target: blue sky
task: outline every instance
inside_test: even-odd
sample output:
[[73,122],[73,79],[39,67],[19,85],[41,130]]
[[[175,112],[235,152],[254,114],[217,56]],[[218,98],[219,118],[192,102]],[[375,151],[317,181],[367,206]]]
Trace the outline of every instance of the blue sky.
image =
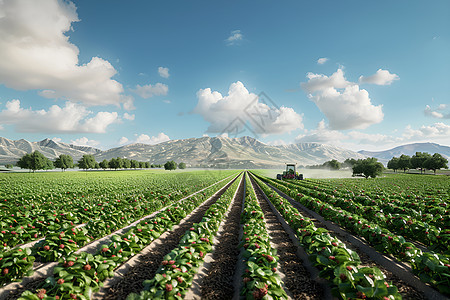
[[282,144],[299,142],[317,142],[336,145],[354,150],[381,150],[412,142],[434,142],[450,146],[450,1],[286,1],[282,3],[271,1],[111,1],[4,0],[0,7],[0,136],[12,139],[40,140],[48,137],[62,142],[93,146],[104,149],[135,142],[156,143],[168,140],[225,134],[229,137],[249,135],[269,144]]

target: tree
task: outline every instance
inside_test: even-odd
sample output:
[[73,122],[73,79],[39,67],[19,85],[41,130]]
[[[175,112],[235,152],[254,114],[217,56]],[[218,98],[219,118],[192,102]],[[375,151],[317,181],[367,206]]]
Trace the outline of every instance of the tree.
[[435,171],[434,172],[434,174],[436,174],[436,170],[438,170],[442,168],[448,168],[447,164],[448,162],[441,154],[437,153],[436,153],[431,157],[426,159],[424,163],[424,168]]
[[78,161],[78,165],[80,169],[86,169],[84,170],[91,169],[92,169],[96,167],[96,163],[95,158],[93,155],[88,155],[86,154],[82,156],[82,158]]
[[399,169],[402,169],[406,174],[406,170],[407,170],[411,168],[411,157],[407,155],[402,154],[399,158],[398,165]]
[[370,177],[374,178],[382,173],[384,167],[383,166],[380,162],[378,162],[376,158],[368,158],[366,159],[359,159],[353,167],[353,175],[362,174],[363,174],[366,179]]
[[43,154],[38,151],[34,151],[34,152],[30,154],[25,154],[22,158],[21,157],[17,163],[17,165],[23,169],[27,168],[28,169],[33,170],[33,172],[44,169],[49,168],[49,162],[48,164],[49,159],[44,156]]
[[356,164],[357,160],[353,158],[347,158],[344,162],[343,164],[347,167],[350,167],[351,168]]
[[57,168],[61,168],[63,172],[64,171],[69,168],[73,168],[74,167],[73,158],[69,155],[62,154],[58,157],[57,157],[54,163],[54,166]]
[[146,168],[146,163],[144,162],[139,162],[139,168],[143,169]]
[[135,160],[131,160],[130,163],[131,161],[131,168],[134,168],[135,169],[140,167],[140,163],[139,162]]
[[50,160],[51,159],[45,158],[45,165],[43,169],[46,170],[51,170],[55,168],[54,164],[55,163]]
[[123,168],[127,169],[131,168],[131,161],[128,159],[124,158],[123,161]]
[[105,169],[109,168],[109,163],[105,158],[103,161],[99,163],[100,168],[102,168],[103,170],[107,170]]
[[145,162],[145,168],[147,168],[147,169],[151,167],[150,162]]
[[181,169],[185,169],[186,168],[186,164],[184,162],[180,162],[178,165],[178,168]]
[[395,173],[398,168],[399,170],[399,158],[395,157],[393,157],[387,164],[387,168],[390,169],[394,170]]
[[420,169],[421,173],[425,170],[424,162],[429,158],[431,158],[431,155],[425,152],[424,153],[420,152],[416,152],[416,154],[411,157],[411,164],[412,168],[416,169]]
[[169,161],[164,164],[165,171],[166,170],[175,170],[177,167],[176,161],[175,163],[172,159],[172,161]]
[[123,162],[122,158],[118,157],[116,158],[112,158],[109,162],[109,167],[116,170],[122,168],[123,166]]
[[4,166],[8,169],[12,169],[13,167],[13,165],[11,164],[7,164]]
[[323,164],[323,166],[332,170],[339,170],[341,167],[341,163],[334,159],[329,161],[328,161]]

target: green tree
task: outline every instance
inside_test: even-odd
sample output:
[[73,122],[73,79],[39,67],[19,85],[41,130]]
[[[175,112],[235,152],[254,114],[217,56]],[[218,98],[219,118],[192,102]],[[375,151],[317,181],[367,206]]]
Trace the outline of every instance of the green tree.
[[394,170],[395,173],[398,168],[399,170],[399,158],[395,157],[393,157],[387,164],[387,168],[390,169]]
[[48,160],[43,154],[38,151],[34,151],[34,152],[30,154],[25,154],[22,158],[21,157],[17,163],[17,164],[20,168],[33,170],[33,171],[45,169],[49,167],[47,160]]
[[178,165],[178,168],[181,169],[185,169],[186,168],[186,164],[184,162],[180,162]]
[[7,164],[4,166],[8,169],[12,169],[13,167],[13,165],[11,164]]
[[407,169],[408,171],[411,167],[411,157],[407,155],[403,154],[399,157],[398,165],[399,169],[402,169],[405,174]]
[[127,169],[131,168],[131,161],[128,159],[124,158],[123,161],[123,168]]
[[172,159],[172,161],[169,161],[164,164],[165,171],[166,170],[175,170],[177,167],[176,161],[175,163]]
[[140,167],[140,163],[139,162],[135,160],[131,160],[130,162],[131,164],[131,168],[134,168],[135,169]]
[[112,158],[109,162],[109,167],[116,170],[119,169],[123,168],[123,162],[122,158],[118,157],[116,158]]
[[108,160],[104,159],[103,161],[99,163],[100,168],[102,168],[103,170],[107,170],[105,169],[109,168],[109,164]]
[[344,166],[351,168],[356,164],[357,160],[353,158],[347,158],[344,162],[344,164],[343,162]]
[[46,170],[51,170],[55,168],[54,163],[54,162],[47,158],[45,158],[45,165],[43,169]]
[[78,167],[81,169],[86,169],[84,170],[91,169],[92,169],[96,167],[96,161],[94,156],[85,154],[82,157],[78,162]]
[[74,167],[73,158],[69,155],[62,154],[58,157],[57,157],[54,163],[54,164],[56,168],[61,168],[63,172],[64,171],[69,168],[73,168]]
[[323,166],[332,170],[339,170],[341,167],[341,163],[334,159],[329,161],[328,161],[323,164]]
[[382,173],[384,167],[383,166],[380,162],[378,162],[376,158],[368,158],[366,159],[359,159],[353,167],[353,173],[354,175],[358,174],[362,174],[365,178],[369,178],[370,177],[374,178]]
[[434,172],[434,174],[436,174],[436,170],[443,168],[447,169],[448,168],[447,164],[448,162],[441,154],[437,153],[436,153],[431,157],[426,159],[424,163],[424,168],[426,169],[433,170]]
[[147,169],[151,167],[150,162],[145,162],[145,168],[147,168]]
[[415,169],[420,169],[421,173],[425,170],[425,168],[424,164],[427,159],[431,158],[431,155],[425,152],[424,153],[420,152],[416,152],[416,154],[411,157],[411,167]]

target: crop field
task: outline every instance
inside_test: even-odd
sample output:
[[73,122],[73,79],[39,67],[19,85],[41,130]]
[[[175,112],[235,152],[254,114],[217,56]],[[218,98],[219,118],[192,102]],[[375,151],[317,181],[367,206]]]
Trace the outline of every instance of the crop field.
[[24,173],[0,174],[0,299],[303,299],[446,299],[450,294],[450,217],[448,208],[450,181],[447,176],[390,175],[375,179],[311,179],[299,181],[281,181],[263,175],[263,171],[252,172],[232,170],[168,172],[140,170],[136,171],[110,172]]

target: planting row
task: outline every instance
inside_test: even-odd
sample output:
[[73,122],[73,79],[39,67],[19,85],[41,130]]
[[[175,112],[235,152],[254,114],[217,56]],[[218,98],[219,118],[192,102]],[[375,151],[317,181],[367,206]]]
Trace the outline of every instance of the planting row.
[[0,174],[0,251],[6,251],[19,244],[31,242],[68,227],[107,217],[111,219],[114,224],[120,225],[159,209],[196,191],[232,174],[228,172],[189,172],[177,174],[176,180],[174,175],[166,174],[154,174],[146,171],[136,172],[129,171],[116,175],[109,175],[105,172],[96,173],[95,179],[92,174],[83,174],[87,177],[82,177],[78,174],[69,177],[65,174],[60,174],[63,178],[56,177],[52,174]]
[[341,209],[337,209],[328,203],[318,199],[298,193],[292,186],[286,187],[284,183],[276,182],[267,178],[262,178],[280,190],[289,195],[298,202],[320,214],[326,219],[334,222],[363,238],[378,251],[382,253],[388,253],[403,261],[409,262],[414,272],[421,280],[434,286],[442,293],[450,295],[450,261],[448,256],[437,253],[427,252],[423,252],[413,244],[407,241],[401,236],[396,235],[384,228],[376,224],[370,222],[360,215],[354,214]]
[[387,282],[382,271],[375,267],[360,267],[361,261],[357,253],[347,248],[343,242],[329,234],[327,230],[323,228],[317,228],[310,219],[301,215],[296,208],[295,208],[257,178],[254,178],[264,193],[294,231],[301,245],[305,250],[313,264],[320,270],[319,276],[330,281],[333,286],[332,293],[337,297],[344,299],[402,299],[397,289],[391,282]]
[[[113,214],[110,218],[104,217],[91,221],[85,226],[80,228],[76,228],[72,226],[48,235],[45,239],[36,244],[31,248],[26,250],[26,256],[20,247],[4,253],[0,254],[0,268],[3,272],[0,275],[0,283],[5,284],[12,281],[20,280],[22,277],[32,275],[33,261],[47,262],[56,261],[63,256],[67,256],[78,250],[93,239],[102,237],[131,222],[131,220],[123,216],[118,219],[122,220],[127,219],[129,222],[115,222],[115,217]],[[227,181],[222,181],[209,187],[201,192],[186,198],[183,202],[190,201],[200,203],[210,196],[227,183]],[[135,204],[139,207],[139,202]],[[18,261],[17,257],[22,259]]]
[[288,299],[287,295],[282,286],[282,282],[280,277],[277,273],[278,263],[278,258],[276,249],[272,248],[263,213],[251,184],[246,175],[246,184],[244,208],[241,218],[241,224],[243,224],[243,234],[242,241],[240,245],[243,249],[244,266],[243,283],[240,294],[247,299],[262,299],[267,296],[270,299]]
[[203,264],[206,254],[212,251],[213,240],[226,213],[232,200],[234,199],[239,185],[241,182],[238,178],[231,186],[220,198],[217,202],[212,205],[205,213],[201,222],[193,225],[184,235],[176,248],[165,256],[154,278],[149,280],[144,281],[144,290],[139,295],[135,294],[130,294],[126,299],[182,299],[190,287],[195,276],[199,269]]
[[114,270],[126,261],[139,252],[166,231],[171,229],[173,225],[178,224],[190,212],[205,200],[203,197],[191,197],[169,207],[152,218],[142,221],[138,224],[122,235],[114,235],[109,243],[102,245],[94,255],[83,252],[78,254],[74,253],[64,257],[59,261],[59,265],[54,268],[52,277],[47,278],[42,286],[35,291],[25,291],[20,299],[89,299],[92,293],[96,292],[107,278],[114,276]]

